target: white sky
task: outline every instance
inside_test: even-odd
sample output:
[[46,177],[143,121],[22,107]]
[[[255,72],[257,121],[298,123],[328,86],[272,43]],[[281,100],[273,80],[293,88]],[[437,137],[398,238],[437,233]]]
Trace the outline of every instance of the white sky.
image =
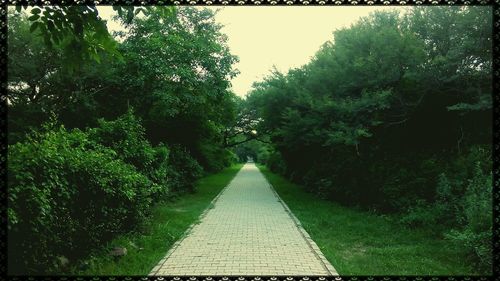
[[[221,31],[228,36],[228,45],[232,54],[237,55],[241,61],[234,66],[241,72],[232,82],[233,91],[240,96],[245,96],[250,89],[253,82],[258,81],[268,74],[274,64],[278,70],[285,72],[292,68],[306,64],[324,42],[333,39],[333,31],[340,28],[349,26],[360,18],[376,10],[401,9],[408,9],[403,7],[399,8],[379,6],[374,7],[324,6],[277,6],[273,7],[265,6],[230,6],[226,7],[210,7],[210,9],[221,9],[215,18],[220,23],[224,25]],[[115,14],[111,7],[98,6],[102,19],[108,19]],[[108,21],[108,27],[109,31],[123,30],[117,23]]]

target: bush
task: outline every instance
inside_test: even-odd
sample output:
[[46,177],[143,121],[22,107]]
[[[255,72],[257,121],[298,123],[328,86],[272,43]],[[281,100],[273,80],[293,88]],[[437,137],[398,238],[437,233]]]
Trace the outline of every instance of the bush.
[[457,242],[462,246],[466,247],[472,255],[477,259],[478,266],[491,269],[492,263],[492,173],[484,173],[481,167],[481,162],[477,162],[475,172],[473,178],[469,180],[466,190],[463,202],[463,213],[457,218],[464,226],[463,228],[450,231],[447,235],[448,238]]
[[457,187],[452,185],[445,174],[441,173],[438,178],[438,182],[436,188],[436,194],[434,202],[430,203],[421,199],[417,199],[413,204],[409,206],[407,213],[403,215],[400,220],[403,224],[414,227],[427,227],[436,231],[441,231],[445,228],[448,228],[457,225],[457,217],[461,212],[459,197],[457,191]]
[[[103,119],[98,120],[99,127],[91,129],[89,129],[90,137],[93,141],[110,148],[116,152],[118,157],[126,163],[130,164],[136,167],[138,171],[147,176],[154,183],[151,192],[160,195],[166,195],[169,189],[167,179],[169,150],[165,145],[161,144],[156,147],[152,147],[145,137],[145,130],[141,124],[140,120],[134,116],[133,111],[129,110],[126,114],[113,121],[106,121]],[[153,197],[158,198],[158,196]]]
[[305,189],[310,192],[314,193],[321,198],[328,198],[333,196],[338,195],[338,190],[336,190],[333,184],[334,180],[335,182],[333,174],[328,177],[323,174],[320,170],[313,166],[304,176],[303,180]]
[[282,154],[277,151],[273,151],[270,155],[266,165],[271,171],[279,174],[284,175],[286,171],[286,166],[284,161],[281,155]]
[[56,257],[63,256],[72,259],[84,256],[93,248],[108,240],[118,233],[131,230],[137,222],[143,219],[150,203],[149,191],[153,184],[148,178],[139,173],[135,167],[125,163],[117,157],[117,153],[90,140],[87,133],[78,130],[68,131],[62,127],[55,130],[37,134],[31,137],[27,141],[10,146],[8,152],[8,185],[9,197],[8,201],[9,273],[43,273],[53,268]]
[[227,161],[228,165],[226,166],[229,166],[240,162],[240,160],[237,154],[230,150],[227,150],[226,148],[227,156]]
[[[485,165],[480,162],[476,162],[473,177],[467,180],[463,179],[456,179],[453,184],[443,172],[439,177],[436,189],[436,196],[434,202],[429,202],[422,200],[417,200],[400,219],[403,224],[414,227],[426,227],[435,231],[444,232],[446,237],[456,242],[458,247],[465,247],[470,253],[478,267],[487,268],[491,268],[492,261],[492,172],[483,172]],[[459,186],[455,183],[467,182],[465,187]]]
[[91,139],[99,143],[116,151],[118,156],[126,162],[133,165],[142,171],[148,170],[153,160],[153,149],[144,136],[145,132],[139,120],[134,116],[132,111],[130,109],[128,112],[117,119],[112,121],[105,121],[103,118],[98,120],[99,127],[89,130]]
[[454,176],[462,182],[459,182],[465,186],[467,185],[467,179],[471,178],[475,175],[477,166],[476,168],[477,162],[483,171],[492,171],[492,148],[491,144],[488,145],[475,145],[471,147],[464,153],[460,155],[457,159],[453,161],[451,166],[449,170],[453,174],[457,176]]
[[201,155],[201,159],[199,164],[203,166],[204,170],[210,173],[214,173],[219,171],[229,166],[234,163],[234,158],[233,154],[231,154],[229,150],[219,146],[212,143],[205,142],[198,145],[198,150]]
[[409,206],[407,213],[401,217],[400,222],[408,226],[413,227],[429,227],[432,229],[437,226],[442,216],[443,212],[439,205],[429,203],[423,200],[418,200],[411,206]]
[[149,171],[145,171],[144,174],[155,183],[155,187],[150,192],[154,194],[152,198],[160,199],[166,197],[170,191],[171,188],[170,183],[168,180],[168,176],[169,170],[173,168],[169,166],[169,162],[168,162],[170,151],[166,145],[160,143],[159,145],[153,148],[153,159],[151,163],[151,168]]
[[267,145],[262,145],[259,149],[257,155],[257,157],[256,161],[261,164],[263,164],[267,163],[270,157],[271,153],[270,147]]
[[167,176],[172,192],[178,193],[191,192],[195,192],[195,182],[202,174],[203,169],[202,168],[195,159],[191,156],[187,150],[179,145],[174,145],[171,147],[169,161],[170,168],[168,171]]

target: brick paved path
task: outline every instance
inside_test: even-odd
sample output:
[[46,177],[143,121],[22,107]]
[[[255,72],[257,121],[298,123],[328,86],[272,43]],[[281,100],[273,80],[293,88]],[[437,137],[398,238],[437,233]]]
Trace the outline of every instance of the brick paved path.
[[178,241],[161,261],[153,269],[149,275],[337,275],[335,270],[324,257],[316,245],[309,237],[269,185],[267,181],[254,164],[247,163],[238,173],[233,180],[221,193],[215,200],[213,207],[206,210],[199,223],[193,226],[182,240]]

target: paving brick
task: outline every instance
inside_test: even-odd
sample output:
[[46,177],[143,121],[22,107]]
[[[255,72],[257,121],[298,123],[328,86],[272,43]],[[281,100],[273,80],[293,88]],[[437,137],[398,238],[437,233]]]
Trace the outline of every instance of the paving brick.
[[240,171],[214,202],[213,208],[208,209],[198,224],[194,225],[185,236],[152,271],[149,275],[338,275],[332,265],[328,263],[319,249],[306,232],[299,226],[298,222],[272,189],[267,181],[254,164],[248,163]]

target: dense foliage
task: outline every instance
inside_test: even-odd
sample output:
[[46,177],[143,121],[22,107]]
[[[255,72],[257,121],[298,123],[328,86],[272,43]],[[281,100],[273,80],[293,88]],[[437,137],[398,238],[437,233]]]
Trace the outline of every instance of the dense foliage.
[[9,80],[9,143],[16,143],[32,128],[37,128],[49,118],[51,112],[56,114],[61,122],[69,128],[81,128],[97,126],[99,117],[114,120],[132,107],[136,116],[140,117],[148,140],[153,143],[179,144],[185,147],[208,172],[221,169],[227,161],[217,156],[224,153],[223,133],[236,117],[236,97],[229,89],[229,81],[237,72],[231,67],[238,59],[229,53],[225,35],[220,33],[221,26],[215,23],[212,12],[205,9],[186,8],[178,9],[171,13],[165,13],[162,6],[149,11],[147,17],[134,18],[128,25],[129,31],[121,35],[123,41],[117,48],[124,60],[118,60],[106,53],[100,53],[100,63],[89,62],[81,66],[76,74],[65,71],[62,51],[56,48],[47,49],[37,30],[30,32],[30,23],[23,14],[9,13],[9,58],[8,62]]
[[256,83],[247,100],[248,106],[256,111],[261,120],[258,131],[269,132],[272,147],[261,149],[261,155],[271,169],[282,173],[302,184],[309,190],[330,199],[379,212],[401,214],[401,222],[411,227],[428,226],[468,248],[481,266],[487,268],[491,266],[491,186],[492,106],[491,7],[416,7],[401,15],[397,12],[376,12],[349,27],[334,31],[334,40],[325,43],[308,64],[283,74],[276,71],[262,82]]
[[[64,60],[64,64],[65,70],[72,72],[80,67],[82,63],[92,60],[99,62],[101,58],[100,53],[105,52],[119,59],[124,59],[118,51],[116,42],[108,31],[105,22],[101,20],[97,6],[73,5],[65,5],[63,6],[36,6],[30,9],[30,15],[28,19],[30,23],[29,27],[30,33],[38,29],[40,38],[42,38],[47,48],[51,49],[55,46],[59,49]],[[119,17],[125,23],[130,24],[135,16],[141,13],[147,16],[151,12],[161,13],[166,16],[170,16],[175,9],[172,7],[164,7],[160,9],[150,7],[118,6],[113,6],[113,10],[117,11]],[[19,5],[14,7],[18,13],[29,7],[26,5]]]
[[194,192],[195,182],[203,173],[219,171],[235,161],[235,155],[226,148],[223,133],[236,121],[236,96],[229,91],[230,79],[238,73],[232,67],[237,58],[229,53],[225,37],[210,10],[193,8],[151,7],[141,9],[117,8],[118,18],[129,30],[112,38],[95,8],[82,6],[33,8],[28,16],[22,11],[8,10],[8,131],[9,148],[8,163],[9,183],[9,273],[41,273],[60,272],[67,259],[72,263],[121,233],[135,230],[148,214],[151,204],[188,192]]
[[114,235],[130,230],[139,220],[143,219],[151,202],[150,194],[154,189],[154,183],[132,166],[120,160],[115,151],[92,141],[87,133],[76,129],[70,132],[61,127],[31,136],[26,142],[18,143],[9,147],[8,164],[9,206],[8,211],[9,225],[9,268],[14,272],[42,272],[54,266],[55,258],[61,256],[72,259],[88,253],[89,245],[100,245]]

